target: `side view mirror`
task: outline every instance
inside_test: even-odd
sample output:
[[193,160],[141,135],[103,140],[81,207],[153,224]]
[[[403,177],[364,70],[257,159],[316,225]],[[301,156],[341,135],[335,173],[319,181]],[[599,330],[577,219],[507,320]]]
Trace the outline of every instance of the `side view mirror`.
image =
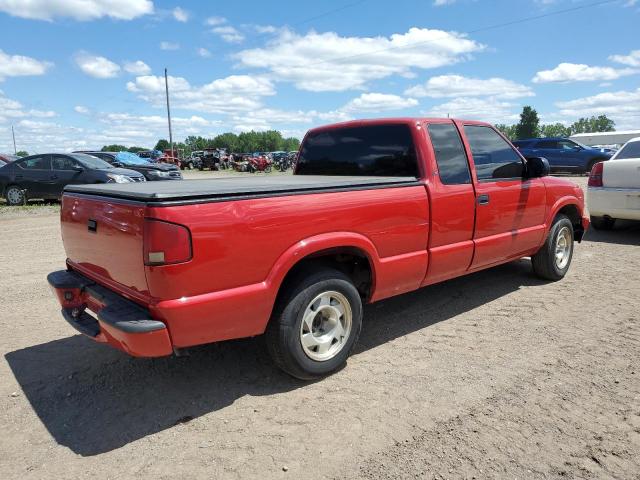
[[550,175],[550,167],[549,163],[547,159],[543,157],[527,157],[527,174],[528,178],[538,178]]

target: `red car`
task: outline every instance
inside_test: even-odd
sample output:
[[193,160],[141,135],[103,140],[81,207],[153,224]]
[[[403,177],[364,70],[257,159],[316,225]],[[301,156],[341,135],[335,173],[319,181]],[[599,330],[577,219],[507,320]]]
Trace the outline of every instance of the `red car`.
[[408,118],[349,122],[313,129],[304,137],[294,176],[235,177],[177,182],[73,186],[66,187],[61,210],[62,235],[67,256],[66,268],[47,277],[63,308],[62,314],[70,324],[98,342],[107,343],[137,357],[167,356],[194,345],[265,334],[274,362],[294,377],[310,379],[331,373],[345,363],[362,328],[363,305],[531,255],[534,273],[551,281],[563,279],[569,268],[574,246],[588,227],[582,190],[568,180],[548,177],[549,164],[542,158],[526,159],[489,124],[471,121]]

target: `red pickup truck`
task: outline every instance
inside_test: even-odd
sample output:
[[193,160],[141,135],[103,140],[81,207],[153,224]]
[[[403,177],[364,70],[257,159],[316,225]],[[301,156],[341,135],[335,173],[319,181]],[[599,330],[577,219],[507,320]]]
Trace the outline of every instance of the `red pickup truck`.
[[548,163],[542,158],[526,159],[490,125],[472,121],[406,118],[349,122],[313,129],[304,137],[294,175],[259,177],[241,176],[189,181],[67,186],[62,200],[61,227],[67,258],[66,270],[50,273],[48,280],[61,303],[63,317],[78,330],[99,342],[107,343],[134,356],[149,357],[167,356],[195,345],[263,334],[275,363],[292,375],[306,380],[331,373],[345,362],[358,338],[362,323],[362,305],[531,255],[534,272],[544,279],[559,280],[566,274],[572,259],[574,240],[580,241],[590,222],[585,216],[583,191],[570,181],[548,177]]

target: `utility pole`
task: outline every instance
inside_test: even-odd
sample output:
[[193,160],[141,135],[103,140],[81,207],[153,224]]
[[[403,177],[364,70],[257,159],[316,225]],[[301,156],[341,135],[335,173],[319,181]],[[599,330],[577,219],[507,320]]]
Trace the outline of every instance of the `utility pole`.
[[15,138],[15,134],[13,124],[11,128],[12,129],[12,133],[14,148],[14,154],[17,155],[16,143]]
[[174,150],[172,133],[172,129],[170,109],[169,92],[168,84],[167,67],[164,71],[165,75],[165,83],[166,95],[167,113],[168,119],[169,135],[169,139],[171,151],[171,156],[174,157]]

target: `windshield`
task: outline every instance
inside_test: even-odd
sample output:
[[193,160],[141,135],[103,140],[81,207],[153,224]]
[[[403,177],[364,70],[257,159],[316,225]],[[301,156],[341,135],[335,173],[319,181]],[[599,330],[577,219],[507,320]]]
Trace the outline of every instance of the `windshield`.
[[640,141],[635,141],[633,142],[629,142],[616,154],[615,159],[617,160],[621,159],[625,159],[640,158]]
[[75,159],[80,163],[87,168],[93,169],[104,170],[113,168],[110,164],[105,161],[93,156],[85,154],[72,154],[71,157]]
[[138,165],[143,166],[149,164],[149,162],[142,158],[130,152],[119,152],[116,156],[116,160],[126,165]]

